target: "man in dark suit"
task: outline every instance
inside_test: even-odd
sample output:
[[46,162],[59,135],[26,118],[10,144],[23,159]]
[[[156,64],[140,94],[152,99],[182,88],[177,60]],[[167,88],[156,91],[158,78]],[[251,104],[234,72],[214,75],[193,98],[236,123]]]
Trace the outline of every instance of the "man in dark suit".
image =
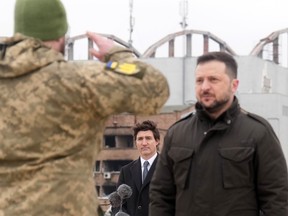
[[154,172],[158,157],[158,153],[157,152],[160,141],[160,135],[159,131],[155,122],[148,120],[141,123],[137,123],[133,129],[134,133],[134,137],[135,143],[140,155],[138,159],[122,167],[120,171],[120,174],[117,186],[122,184],[126,184],[131,187],[133,193],[131,197],[127,199],[123,205],[123,211],[127,213],[131,216],[148,216],[149,208],[149,189],[150,181]]

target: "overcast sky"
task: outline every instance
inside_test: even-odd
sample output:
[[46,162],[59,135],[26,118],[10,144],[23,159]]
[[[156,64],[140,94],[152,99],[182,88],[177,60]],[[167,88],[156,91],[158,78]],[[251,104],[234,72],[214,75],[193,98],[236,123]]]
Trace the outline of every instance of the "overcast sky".
[[[288,4],[287,0],[188,0],[188,10],[187,29],[208,31],[225,41],[238,55],[248,55],[260,39],[264,38],[274,31],[288,28]],[[70,36],[82,34],[89,30],[101,33],[112,34],[126,41],[129,39],[129,4],[130,0],[62,0],[66,8],[70,25]],[[132,35],[133,46],[141,52],[144,52],[148,47],[167,35],[182,30],[180,23],[182,20],[179,10],[180,0],[133,0],[133,16],[135,20],[134,31]],[[13,34],[13,13],[15,0],[1,0],[0,3],[0,36],[9,36]]]

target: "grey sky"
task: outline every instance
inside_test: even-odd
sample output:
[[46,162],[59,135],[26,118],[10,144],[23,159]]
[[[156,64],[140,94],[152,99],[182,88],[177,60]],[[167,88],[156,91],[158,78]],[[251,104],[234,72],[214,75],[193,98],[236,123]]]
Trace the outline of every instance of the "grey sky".
[[[188,0],[188,29],[208,31],[225,41],[238,54],[243,55],[247,55],[260,40],[274,31],[286,28],[288,27],[287,0]],[[73,36],[84,33],[89,30],[101,33],[113,34],[124,40],[128,41],[129,37],[129,0],[62,0],[66,8],[70,25],[70,35]],[[168,34],[182,30],[179,23],[182,19],[179,12],[179,4],[180,0],[134,0],[133,15],[135,19],[134,31],[132,35],[133,42],[133,46],[141,52],[144,52],[148,47]],[[1,0],[0,7],[1,20],[0,18],[1,36],[9,36],[13,34],[13,9],[15,0]]]

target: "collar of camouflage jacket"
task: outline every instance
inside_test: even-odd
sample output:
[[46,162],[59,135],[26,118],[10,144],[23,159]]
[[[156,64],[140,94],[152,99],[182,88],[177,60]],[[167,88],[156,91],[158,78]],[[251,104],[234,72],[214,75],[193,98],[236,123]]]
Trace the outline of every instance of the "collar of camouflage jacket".
[[15,34],[13,37],[4,39],[5,40],[0,41],[0,79],[17,77],[25,74],[30,73],[47,65],[53,62],[58,61],[65,61],[62,54],[46,46],[39,40],[29,37],[24,36],[20,34]]

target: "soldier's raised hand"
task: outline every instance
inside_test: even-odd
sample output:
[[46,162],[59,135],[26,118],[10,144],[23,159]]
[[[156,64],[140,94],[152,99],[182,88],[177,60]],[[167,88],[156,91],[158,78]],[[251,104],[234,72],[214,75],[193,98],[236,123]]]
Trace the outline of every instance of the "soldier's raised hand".
[[89,50],[92,55],[97,58],[101,61],[105,60],[104,59],[104,57],[108,52],[114,45],[114,42],[111,40],[105,37],[101,36],[98,34],[91,32],[86,32],[88,38],[89,38],[97,45],[98,49],[99,50],[97,50],[93,48]]

